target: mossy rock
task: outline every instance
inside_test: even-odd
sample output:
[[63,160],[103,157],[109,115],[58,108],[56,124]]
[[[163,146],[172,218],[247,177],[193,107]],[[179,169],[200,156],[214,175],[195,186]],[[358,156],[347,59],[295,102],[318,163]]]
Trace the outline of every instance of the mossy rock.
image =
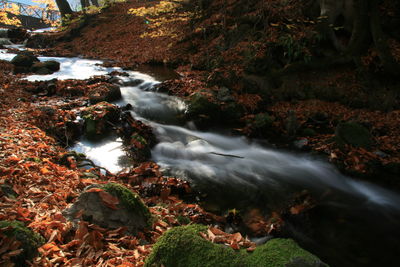
[[372,136],[368,130],[363,126],[358,123],[354,122],[345,122],[339,124],[336,128],[335,134],[336,140],[339,145],[346,144],[353,145],[351,146],[358,147],[369,148],[373,145],[373,140]]
[[302,130],[301,133],[302,136],[307,136],[312,137],[316,135],[317,134],[316,131],[310,128],[306,128]]
[[31,66],[30,71],[41,75],[51,74],[56,71],[58,71],[60,68],[60,63],[56,61],[45,61],[43,62],[36,62]]
[[172,267],[201,267],[205,266],[214,267],[245,267],[249,266],[264,267],[268,266],[273,267],[302,266],[307,267],[328,266],[323,263],[315,256],[299,247],[293,240],[287,239],[274,239],[259,247],[252,253],[242,250],[236,251],[227,246],[212,243],[202,238],[198,233],[207,231],[207,226],[197,225],[187,225],[173,228],[162,235],[154,246],[152,252],[146,261],[145,266],[148,267],[159,266]]
[[152,217],[150,212],[148,208],[144,203],[140,197],[124,186],[119,184],[113,183],[109,183],[103,186],[103,188],[105,191],[118,198],[123,206],[128,210],[134,212],[139,213],[145,218],[146,222],[146,227],[150,227],[152,223]]
[[253,126],[258,129],[265,129],[271,127],[274,121],[275,121],[275,117],[271,116],[266,113],[260,113],[256,115],[255,115],[254,119]]
[[[129,233],[135,234],[140,230],[150,227],[152,223],[152,217],[150,212],[139,196],[122,185],[114,183],[110,183],[105,185],[92,185],[86,188],[84,192],[80,195],[75,203],[63,212],[64,216],[75,223],[76,223],[81,219],[76,215],[81,214],[82,219],[91,223],[94,223],[102,227],[110,229],[115,229],[121,227],[126,227]],[[98,188],[102,189],[118,199],[118,203],[113,207],[111,207],[104,202],[102,197],[98,191],[89,191],[94,188]]]
[[189,102],[188,111],[188,116],[191,118],[195,118],[201,116],[205,116],[209,118],[210,119],[215,119],[219,111],[219,106],[215,103],[211,102],[206,96],[200,93],[195,93],[191,98]]
[[30,260],[34,258],[37,254],[37,250],[40,246],[44,244],[45,241],[43,237],[33,231],[25,226],[22,222],[16,221],[0,221],[0,228],[7,228],[9,229],[0,231],[5,235],[10,238],[14,238],[21,243],[21,248],[24,250],[20,254],[12,258],[12,260],[16,266],[27,266],[26,260]]
[[106,83],[102,83],[97,86],[93,88],[91,88],[88,94],[89,96],[89,100],[91,104],[95,104],[103,101],[107,101],[110,102],[115,101],[121,98],[121,93],[120,88],[118,85]]
[[99,139],[106,135],[110,128],[111,128],[111,124],[116,124],[120,117],[120,109],[115,105],[105,102],[100,102],[83,110],[81,115],[84,120],[84,133],[87,138],[93,140]]

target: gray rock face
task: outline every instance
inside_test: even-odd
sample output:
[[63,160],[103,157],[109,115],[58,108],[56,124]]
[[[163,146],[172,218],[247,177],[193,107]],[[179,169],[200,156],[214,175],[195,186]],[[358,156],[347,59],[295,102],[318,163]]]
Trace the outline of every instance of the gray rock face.
[[[136,194],[132,193],[129,189],[119,185],[116,185],[117,190],[108,192],[103,185],[93,185],[86,188],[84,192],[80,195],[75,203],[68,209],[64,210],[63,214],[67,219],[76,223],[81,219],[98,225],[105,228],[114,229],[121,227],[126,227],[128,231],[133,234],[139,230],[148,227],[151,216],[147,208]],[[122,198],[130,197],[130,205],[127,205],[127,201]],[[109,201],[104,201],[104,193],[107,198],[105,199],[112,199]],[[115,205],[111,205],[110,203],[116,200]],[[103,189],[103,191],[97,191],[92,189]]]

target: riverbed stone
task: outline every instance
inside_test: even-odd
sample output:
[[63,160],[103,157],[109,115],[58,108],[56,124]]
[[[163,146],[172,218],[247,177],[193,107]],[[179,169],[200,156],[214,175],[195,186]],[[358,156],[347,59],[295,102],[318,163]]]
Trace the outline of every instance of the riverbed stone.
[[91,87],[88,94],[89,96],[89,100],[91,104],[95,104],[104,101],[112,102],[121,98],[121,93],[120,88],[118,85],[109,83],[100,83]]
[[369,131],[365,127],[360,124],[356,122],[345,122],[339,123],[336,128],[335,133],[336,140],[339,145],[344,144],[348,144],[356,147],[369,148],[373,145],[373,140],[372,136]]
[[27,266],[26,260],[32,260],[38,253],[37,249],[44,244],[44,238],[40,235],[34,232],[29,228],[25,226],[22,222],[16,221],[0,221],[0,233],[10,240],[14,239],[22,243],[17,249],[22,249],[21,253],[11,258],[11,261],[16,265],[3,265],[6,266]]
[[42,62],[36,62],[31,66],[30,71],[40,75],[51,74],[59,70],[60,68],[60,63],[56,61],[46,61]]
[[126,227],[128,232],[131,234],[137,233],[137,231],[150,227],[152,222],[152,217],[147,206],[143,202],[138,195],[122,185],[114,183],[110,183],[103,185],[92,185],[87,187],[70,208],[63,211],[64,216],[69,220],[76,223],[81,220],[87,221],[109,229],[115,229],[121,227]]
[[13,43],[7,38],[0,38],[0,45],[12,45]]
[[105,135],[111,129],[113,125],[117,123],[120,117],[120,110],[118,106],[111,104],[107,102],[101,102],[94,105],[84,109],[81,114],[81,115],[84,120],[84,133],[87,138],[92,140],[99,139]]
[[194,267],[207,266],[220,267],[224,266],[229,267],[249,266],[260,267],[266,266],[277,267],[295,266],[312,267],[328,266],[315,256],[299,247],[292,239],[272,239],[265,244],[257,247],[255,251],[251,253],[244,250],[236,251],[227,246],[212,243],[199,235],[200,232],[206,232],[208,227],[200,225],[189,225],[176,227],[171,229],[162,235],[154,246],[152,252],[146,261],[145,266],[148,267],[152,266],[179,267],[189,266]]
[[35,62],[39,62],[39,60],[33,53],[24,51],[18,54],[11,60],[11,63],[15,66],[27,67],[31,67]]

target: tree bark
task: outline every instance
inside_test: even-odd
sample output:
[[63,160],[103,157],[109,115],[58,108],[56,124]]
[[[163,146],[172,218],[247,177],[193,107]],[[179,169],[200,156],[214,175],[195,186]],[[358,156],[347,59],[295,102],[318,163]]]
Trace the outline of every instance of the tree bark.
[[59,10],[62,18],[63,18],[68,14],[72,14],[73,12],[67,0],[56,0],[56,3]]
[[400,64],[396,61],[391,53],[390,47],[387,42],[387,38],[384,33],[381,26],[379,16],[379,0],[371,0],[371,11],[370,26],[373,39],[375,46],[378,51],[378,54],[382,64],[385,72],[397,78],[400,73]]

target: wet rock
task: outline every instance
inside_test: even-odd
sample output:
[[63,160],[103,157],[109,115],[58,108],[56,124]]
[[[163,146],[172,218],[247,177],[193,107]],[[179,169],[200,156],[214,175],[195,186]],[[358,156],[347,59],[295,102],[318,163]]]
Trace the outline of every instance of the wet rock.
[[115,229],[121,227],[126,227],[129,233],[134,234],[138,231],[151,226],[152,218],[150,213],[147,207],[140,198],[140,197],[127,188],[121,185],[113,183],[110,183],[105,185],[92,185],[86,188],[82,194],[78,198],[76,202],[69,208],[63,211],[64,216],[69,220],[76,223],[80,220],[87,221],[109,229]]
[[0,38],[0,45],[12,45],[13,43],[7,38]]
[[302,137],[303,136],[307,136],[312,137],[316,135],[317,134],[316,131],[310,128],[305,128],[307,129],[303,129],[301,132]]
[[254,252],[250,253],[243,251],[235,251],[228,246],[212,243],[201,237],[199,233],[207,231],[207,227],[199,225],[190,225],[172,228],[160,237],[154,246],[152,252],[146,261],[145,266],[149,267],[162,265],[167,267],[200,266],[225,266],[229,267],[250,266],[290,266],[317,267],[328,266],[315,256],[299,247],[292,239],[272,239],[265,244],[257,247]]
[[293,142],[294,147],[298,149],[305,149],[307,146],[309,142],[308,139],[304,138],[303,139],[297,140]]
[[104,101],[112,102],[121,98],[121,94],[120,87],[117,85],[109,83],[101,83],[89,89],[89,100],[91,104],[95,104]]
[[36,62],[31,66],[30,71],[41,75],[51,74],[59,70],[60,68],[60,63],[56,61],[46,61],[42,62]]
[[113,125],[114,125],[118,122],[120,115],[120,109],[115,105],[105,102],[100,102],[83,110],[81,115],[84,120],[84,132],[86,137],[93,140],[98,139],[102,137],[109,132]]
[[300,125],[297,119],[296,115],[294,111],[290,110],[288,113],[287,117],[285,121],[285,129],[287,133],[288,136],[291,137],[295,136],[300,126]]
[[187,115],[188,119],[195,120],[197,125],[201,127],[209,123],[217,120],[219,115],[220,110],[219,106],[215,103],[209,100],[205,95],[200,93],[196,93],[190,98],[188,105]]
[[10,38],[13,43],[21,43],[25,41],[29,36],[29,35],[26,29],[20,28],[12,28],[7,31],[8,38]]
[[[16,249],[22,249],[21,253],[15,256],[11,257],[11,261],[16,265],[9,265],[5,264],[0,266],[27,266],[26,261],[28,260],[32,260],[38,253],[37,249],[44,244],[44,240],[42,236],[41,236],[25,226],[22,222],[16,221],[0,221],[0,233],[2,236],[2,242],[11,242],[12,238],[18,241],[22,244]],[[7,251],[2,251],[3,253]],[[1,262],[4,264],[4,261]]]
[[11,62],[14,66],[14,73],[27,73],[35,62],[39,62],[39,60],[34,54],[30,52],[25,51],[16,55],[11,61]]
[[373,142],[372,136],[369,131],[365,127],[358,123],[354,122],[346,122],[338,124],[336,128],[335,133],[336,141],[339,145],[344,144],[348,144],[357,147],[369,148],[372,146]]

